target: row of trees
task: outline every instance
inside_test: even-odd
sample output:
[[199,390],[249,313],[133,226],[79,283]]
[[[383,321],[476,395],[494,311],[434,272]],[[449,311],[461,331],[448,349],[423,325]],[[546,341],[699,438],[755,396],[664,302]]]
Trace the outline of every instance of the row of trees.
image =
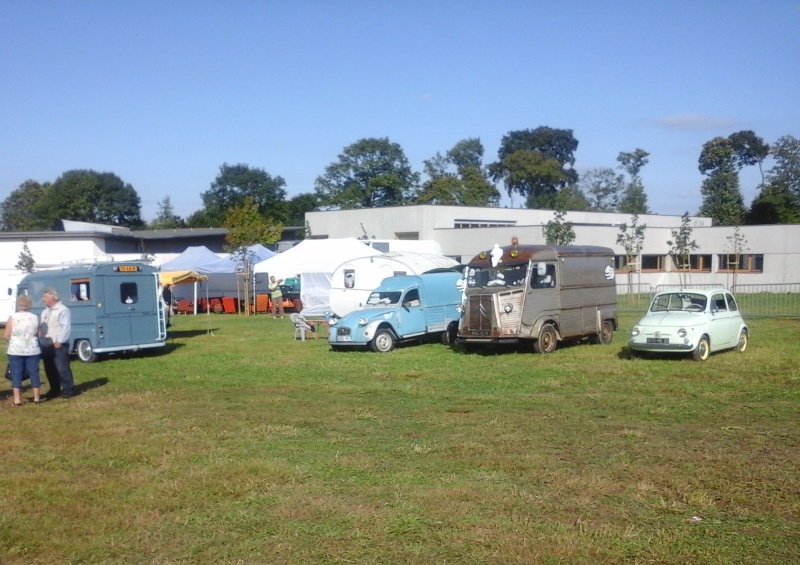
[[[60,218],[139,228],[236,227],[246,220],[250,231],[276,233],[285,225],[303,226],[305,212],[317,209],[346,209],[391,206],[419,203],[450,205],[499,206],[501,184],[511,199],[521,198],[527,208],[616,212],[631,214],[650,214],[641,172],[648,163],[649,152],[639,148],[618,154],[616,168],[598,168],[579,174],[574,167],[578,141],[571,130],[542,127],[511,132],[502,138],[496,162],[484,163],[484,147],[479,138],[462,139],[449,150],[424,161],[424,176],[413,171],[401,147],[387,138],[366,138],[349,145],[315,182],[314,191],[287,200],[285,179],[245,164],[223,164],[208,190],[202,193],[203,208],[186,218],[176,215],[169,196],[160,201],[157,217],[149,224],[142,220],[140,200],[134,188],[112,173],[78,170],[66,172],[53,183],[25,182],[0,204],[0,229],[7,231],[54,230]],[[800,142],[788,135],[770,146],[749,130],[706,142],[699,157],[699,170],[706,176],[701,187],[703,201],[698,213],[712,217],[717,224],[800,222]],[[757,165],[761,173],[760,192],[750,208],[744,206],[738,173],[745,167]],[[775,165],[765,173],[762,167],[769,156]]]

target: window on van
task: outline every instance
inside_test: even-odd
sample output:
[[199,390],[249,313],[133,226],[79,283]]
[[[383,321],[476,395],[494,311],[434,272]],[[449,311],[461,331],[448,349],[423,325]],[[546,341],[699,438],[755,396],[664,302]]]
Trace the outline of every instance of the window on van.
[[404,305],[410,307],[416,307],[420,306],[420,302],[419,291],[416,287],[412,289],[408,290],[404,298]]
[[122,303],[129,304],[133,304],[138,303],[138,288],[136,283],[129,282],[120,284],[120,299]]
[[555,265],[548,264],[544,274],[539,274],[537,267],[534,265],[531,278],[531,288],[548,288],[555,287],[556,281]]
[[398,291],[388,291],[384,292],[372,292],[367,301],[367,306],[381,306],[385,305],[396,304],[400,301],[401,293]]
[[476,267],[469,267],[467,282],[469,287],[508,286],[512,287],[524,285],[527,273],[527,263],[505,265],[495,268],[488,267],[484,268]]
[[71,279],[70,301],[74,302],[87,301],[91,300],[90,281],[88,278],[83,278],[79,279]]

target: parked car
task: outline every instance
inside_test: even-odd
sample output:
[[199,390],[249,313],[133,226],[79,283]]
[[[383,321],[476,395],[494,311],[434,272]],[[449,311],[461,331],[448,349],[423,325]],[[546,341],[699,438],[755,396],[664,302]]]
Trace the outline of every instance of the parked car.
[[673,289],[661,292],[655,295],[647,312],[631,330],[628,346],[633,352],[690,353],[695,361],[706,361],[710,353],[733,348],[743,352],[748,344],[749,332],[733,295],[722,287],[708,290],[684,289]]
[[462,297],[459,285],[463,275],[455,271],[388,277],[372,292],[364,308],[350,313],[340,319],[330,322],[329,344],[334,351],[369,347],[372,351],[384,353],[392,351],[398,342],[416,341],[438,336],[444,344],[451,344],[455,338],[460,317],[458,309]]

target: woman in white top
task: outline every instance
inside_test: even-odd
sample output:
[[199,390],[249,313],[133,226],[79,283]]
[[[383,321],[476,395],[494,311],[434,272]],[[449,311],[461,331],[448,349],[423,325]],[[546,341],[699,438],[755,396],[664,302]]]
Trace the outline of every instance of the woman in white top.
[[40,386],[39,363],[41,353],[38,339],[39,321],[38,316],[28,311],[33,303],[28,295],[20,295],[17,299],[17,311],[9,317],[5,325],[4,337],[8,342],[8,361],[11,372],[13,393],[13,406],[22,406],[21,393],[22,381],[26,373],[30,379],[34,397],[34,403],[38,404],[40,400],[39,390]]

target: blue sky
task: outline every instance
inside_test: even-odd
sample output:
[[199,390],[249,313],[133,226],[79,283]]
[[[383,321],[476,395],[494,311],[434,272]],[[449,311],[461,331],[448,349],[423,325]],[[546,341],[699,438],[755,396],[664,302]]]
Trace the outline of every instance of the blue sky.
[[[7,0],[0,4],[0,200],[26,180],[53,181],[72,168],[115,173],[138,191],[145,220],[154,219],[159,201],[169,194],[176,212],[184,217],[201,208],[200,194],[209,188],[223,163],[244,163],[285,179],[288,196],[313,191],[314,182],[347,146],[364,137],[386,137],[402,146],[414,170],[423,172],[423,161],[469,137],[479,137],[486,148],[485,163],[496,160],[500,139],[510,131],[546,126],[574,130],[578,170],[617,166],[617,153],[642,148],[650,153],[650,163],[641,171],[652,212],[663,214],[695,213],[701,202],[697,159],[704,141],[748,128],[771,143],[784,134],[800,137],[800,0],[724,1],[394,1],[80,1]],[[756,194],[757,172],[742,174],[742,190],[747,205]],[[523,200],[505,198],[503,204],[520,206]]]

